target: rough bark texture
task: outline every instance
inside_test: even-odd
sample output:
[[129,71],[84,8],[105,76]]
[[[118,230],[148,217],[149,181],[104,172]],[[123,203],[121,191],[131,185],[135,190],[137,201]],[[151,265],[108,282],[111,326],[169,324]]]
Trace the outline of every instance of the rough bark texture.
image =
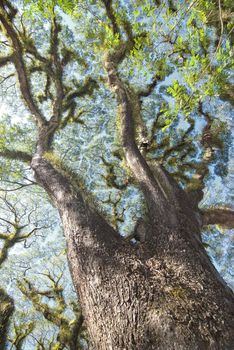
[[138,111],[139,95],[133,93],[119,77],[117,67],[127,49],[123,45],[118,51],[106,56],[104,64],[108,77],[108,82],[117,99],[120,116],[120,134],[126,161],[143,192],[148,209],[149,221],[141,226],[145,236],[144,242],[135,245],[123,240],[113,228],[86,202],[81,193],[74,189],[68,179],[62,175],[44,158],[40,143],[43,139],[39,139],[37,154],[33,158],[32,165],[38,182],[47,192],[59,210],[67,242],[68,255],[73,281],[77,291],[92,344],[96,350],[166,350],[230,350],[234,348],[234,301],[233,294],[213,266],[202,244],[200,231],[205,219],[194,202],[158,163],[151,169],[140,152],[135,141],[135,129],[136,111]]
[[122,240],[103,218],[88,205],[81,196],[72,189],[65,177],[61,176],[43,157],[35,156],[32,164],[38,181],[48,192],[58,208],[64,228],[68,249],[68,256],[74,283],[77,290],[92,343],[97,350],[112,349],[130,349],[134,350],[165,349],[200,349],[233,349],[234,341],[234,313],[233,294],[221,278],[211,263],[201,243],[199,235],[199,224],[195,216],[189,218],[179,211],[177,217],[178,224],[173,228],[161,224],[159,219],[156,225],[152,219],[150,239],[143,244],[135,246]]

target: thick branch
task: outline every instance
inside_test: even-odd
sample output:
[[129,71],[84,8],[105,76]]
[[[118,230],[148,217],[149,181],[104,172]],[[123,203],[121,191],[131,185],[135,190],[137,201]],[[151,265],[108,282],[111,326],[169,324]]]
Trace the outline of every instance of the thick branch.
[[234,228],[234,211],[230,209],[226,208],[212,208],[210,209],[202,210],[201,212],[203,219],[203,226],[214,225],[220,225],[227,228],[232,229]]
[[15,66],[17,72],[21,93],[26,103],[26,104],[33,116],[38,125],[40,126],[46,123],[46,120],[40,111],[32,97],[31,89],[25,65],[23,58],[23,50],[17,33],[13,27],[12,23],[5,17],[6,13],[2,4],[0,4],[0,10],[1,8],[0,16],[0,20],[6,32],[7,36],[11,42],[14,52],[12,56],[12,60]]
[[161,224],[165,227],[171,226],[176,227],[181,212],[187,213],[191,220],[196,220],[187,195],[159,163],[155,163],[153,167],[149,167],[143,156],[139,150],[136,143],[135,122],[141,118],[140,95],[135,90],[121,80],[118,71],[118,66],[126,56],[128,52],[128,45],[131,45],[131,41],[119,45],[118,49],[111,51],[105,56],[104,65],[108,75],[108,82],[110,87],[117,97],[120,122],[120,131],[122,144],[126,160],[128,165],[132,171],[135,178],[144,192],[150,215],[152,220],[157,226]]
[[[170,224],[175,225],[176,223],[176,219],[168,197],[160,183],[163,177],[161,168],[157,167],[157,175],[162,174],[161,178],[159,180],[155,178],[152,172],[138,148],[135,139],[135,133],[134,110],[130,96],[127,88],[118,76],[117,67],[118,62],[116,57],[113,53],[105,58],[104,65],[108,75],[108,81],[111,88],[117,96],[119,106],[121,126],[120,129],[123,147],[127,163],[132,171],[137,181],[140,185],[144,192],[152,218],[156,221],[159,217],[162,224],[165,212],[170,212],[170,213],[164,223],[166,225]],[[123,55],[119,55],[120,62]]]
[[11,62],[12,62],[12,55],[8,55],[10,56],[0,57],[0,67],[2,67]]
[[14,150],[5,149],[0,151],[0,157],[2,157],[8,159],[19,160],[28,163],[30,163],[32,159],[32,157],[31,155],[27,153],[22,151]]
[[[121,239],[119,235],[95,209],[90,205],[89,205],[87,200],[85,201],[83,197],[83,193],[78,191],[73,188],[71,180],[67,178],[56,169],[45,159],[40,156],[40,154],[36,154],[33,158],[31,165],[35,173],[36,179],[48,193],[59,210],[61,215],[62,220],[66,221],[69,216],[70,220],[74,220],[77,229],[76,234],[81,236],[84,240],[83,232],[89,232],[91,240],[94,240],[94,244],[101,245],[104,241],[107,245],[114,240],[121,241]],[[71,211],[71,208],[76,208],[76,211]],[[70,240],[73,238],[69,236],[68,239]],[[85,196],[88,197],[87,193]]]
[[2,7],[5,9],[7,17],[8,17],[11,22],[13,19],[16,15],[18,11],[17,10],[8,0],[3,0],[0,2]]

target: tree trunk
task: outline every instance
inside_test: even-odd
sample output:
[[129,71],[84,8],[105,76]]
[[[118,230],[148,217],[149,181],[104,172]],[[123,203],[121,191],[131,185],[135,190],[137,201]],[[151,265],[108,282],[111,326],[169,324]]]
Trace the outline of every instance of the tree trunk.
[[[62,221],[67,242],[69,264],[92,344],[96,350],[148,350],[152,349],[195,350],[209,349],[226,350],[234,348],[234,301],[232,292],[221,278],[211,263],[200,241],[199,221],[195,216],[187,217],[187,213],[181,211],[177,216],[177,225],[173,228],[154,220],[148,226],[150,239],[136,246],[124,241],[104,219],[86,203],[81,194],[76,193],[67,180],[42,157],[36,155],[32,163],[38,182],[45,188],[58,208]],[[181,203],[181,209],[188,203]]]

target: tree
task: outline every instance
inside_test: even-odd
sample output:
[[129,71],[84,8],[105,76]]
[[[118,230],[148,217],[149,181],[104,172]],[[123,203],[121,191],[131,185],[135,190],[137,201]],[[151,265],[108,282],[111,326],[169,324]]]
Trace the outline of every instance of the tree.
[[[19,127],[12,127],[8,119],[2,124],[3,134],[0,154],[9,165],[9,160],[30,164],[37,182],[46,192],[59,211],[67,243],[67,254],[74,285],[78,294],[91,342],[96,349],[233,349],[234,310],[233,295],[212,264],[202,243],[201,230],[205,225],[226,224],[229,228],[233,227],[234,217],[233,211],[226,207],[202,210],[198,207],[212,163],[216,172],[224,177],[225,167],[220,158],[227,155],[228,132],[225,124],[213,115],[207,99],[219,95],[231,84],[230,71],[232,64],[228,24],[223,21],[221,2],[196,1],[177,3],[170,1],[128,1],[124,3],[117,1],[82,2],[64,1],[25,1],[24,13],[20,2],[18,10],[7,0],[1,0],[0,5],[3,53],[0,59],[0,67],[4,70],[3,84],[16,76],[21,96],[31,118],[23,123],[23,113]],[[116,114],[118,137],[114,137],[112,124],[112,154],[99,155],[99,161],[106,170],[102,177],[108,186],[117,190],[105,200],[94,201],[91,188],[79,172],[61,159],[65,153],[63,136],[70,126],[90,126],[83,116],[103,112],[93,107],[100,99],[115,110],[109,110],[110,120]],[[119,234],[118,225],[121,218],[117,201],[122,192],[137,185],[144,197],[146,215],[138,220],[133,233],[129,232],[128,240]],[[211,12],[218,9],[220,16],[219,40],[207,23]],[[100,213],[100,201],[111,204],[116,218],[108,221],[107,213]],[[68,32],[67,25],[71,27],[78,22],[79,36],[74,30],[74,35]],[[97,27],[92,29],[86,20],[92,17]],[[75,146],[69,158],[73,161],[77,150]],[[24,148],[19,142],[26,139]],[[67,20],[68,12],[74,19]],[[225,6],[229,9],[229,2],[225,0]],[[201,123],[195,128],[197,119]],[[152,111],[153,102],[156,116]]]

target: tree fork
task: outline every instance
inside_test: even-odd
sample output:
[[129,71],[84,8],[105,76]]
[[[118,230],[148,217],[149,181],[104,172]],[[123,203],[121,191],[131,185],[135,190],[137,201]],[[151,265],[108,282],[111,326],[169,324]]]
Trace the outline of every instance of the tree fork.
[[[44,188],[58,207],[63,224],[68,250],[68,258],[74,284],[78,293],[89,334],[92,342],[97,350],[118,349],[140,350],[167,349],[199,349],[232,349],[234,342],[233,328],[234,324],[234,311],[233,294],[222,280],[210,261],[201,243],[192,241],[192,235],[182,231],[194,230],[194,227],[180,227],[181,234],[167,228],[158,240],[132,246],[130,242],[123,241],[108,223],[87,204],[72,188],[71,184],[47,161],[37,154],[33,159],[32,164],[37,180]],[[158,228],[151,221],[150,226],[156,235],[161,226]]]

